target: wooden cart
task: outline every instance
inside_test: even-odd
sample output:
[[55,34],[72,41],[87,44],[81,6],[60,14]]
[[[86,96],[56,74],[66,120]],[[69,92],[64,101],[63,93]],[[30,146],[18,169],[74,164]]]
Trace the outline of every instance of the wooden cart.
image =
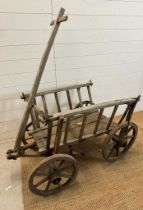
[[[27,102],[27,107],[22,120],[16,140],[14,150],[7,150],[7,159],[16,159],[19,157],[36,157],[41,156],[45,157],[32,171],[29,177],[29,187],[32,192],[41,195],[46,196],[60,191],[70,184],[76,177],[78,170],[77,160],[74,157],[73,145],[77,145],[86,140],[90,139],[96,142],[96,137],[102,135],[105,139],[101,146],[103,157],[108,161],[113,161],[118,159],[125,155],[133,144],[136,138],[138,130],[136,124],[131,121],[132,115],[136,105],[140,98],[140,97],[117,100],[104,103],[96,104],[93,101],[90,89],[92,85],[91,81],[84,84],[80,84],[56,89],[37,92],[40,80],[55,36],[56,31],[59,26],[60,22],[64,21],[68,18],[63,16],[64,9],[61,9],[57,18],[52,24],[55,24],[49,41],[41,62],[31,93],[22,94],[22,98]],[[54,95],[57,111],[54,113],[50,113],[48,103],[51,103],[45,99],[50,95]],[[63,110],[59,96],[63,92],[67,101],[68,110]],[[122,115],[118,121],[114,122],[114,116],[120,108],[122,111]],[[72,91],[77,94],[76,101],[71,96]],[[42,108],[38,104],[40,98],[42,103]],[[110,116],[108,111],[110,108]],[[84,100],[83,97],[83,92],[84,94]]]

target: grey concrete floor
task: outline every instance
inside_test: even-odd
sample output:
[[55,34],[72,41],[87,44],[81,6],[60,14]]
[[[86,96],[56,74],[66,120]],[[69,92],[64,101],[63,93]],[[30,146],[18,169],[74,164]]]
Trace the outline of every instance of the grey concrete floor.
[[7,150],[11,148],[12,149],[14,144],[14,140],[12,139],[9,140],[5,139],[0,140],[0,210],[23,210],[22,191],[21,178],[20,161],[18,158],[15,162],[15,160],[7,160],[5,155]]

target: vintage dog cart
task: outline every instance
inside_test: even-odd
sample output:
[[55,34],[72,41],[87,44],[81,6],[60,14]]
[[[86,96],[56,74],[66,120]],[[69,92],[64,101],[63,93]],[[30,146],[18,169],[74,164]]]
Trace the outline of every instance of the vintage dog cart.
[[[90,81],[84,84],[78,84],[71,86],[38,92],[37,91],[46,62],[56,34],[59,26],[61,22],[67,20],[67,16],[63,16],[64,12],[64,8],[61,8],[56,20],[52,21],[53,29],[48,43],[40,64],[39,68],[31,93],[22,94],[22,98],[27,102],[27,107],[24,114],[16,140],[14,150],[7,150],[7,159],[16,159],[19,157],[36,157],[41,156],[45,157],[32,171],[29,177],[29,187],[32,192],[40,195],[47,196],[56,192],[60,191],[70,184],[76,177],[78,170],[77,160],[72,156],[74,155],[73,146],[90,139],[96,142],[96,137],[102,135],[105,139],[101,146],[103,157],[108,161],[113,161],[118,159],[125,155],[133,144],[136,138],[138,130],[137,125],[131,121],[132,115],[135,107],[140,98],[140,97],[117,100],[104,103],[96,104],[93,102],[90,88],[93,83]],[[54,95],[57,110],[54,114],[49,112],[49,108],[47,98],[50,95]],[[67,104],[69,108],[65,111],[61,105],[59,96],[61,93],[65,93]],[[123,113],[118,121],[114,122],[114,116],[122,106]],[[78,103],[73,102],[71,94],[71,93],[76,90]],[[106,117],[106,110],[111,109],[110,116]],[[84,97],[86,92],[87,97],[83,99],[82,91],[84,90]],[[39,99],[41,99],[42,108],[38,104]]]

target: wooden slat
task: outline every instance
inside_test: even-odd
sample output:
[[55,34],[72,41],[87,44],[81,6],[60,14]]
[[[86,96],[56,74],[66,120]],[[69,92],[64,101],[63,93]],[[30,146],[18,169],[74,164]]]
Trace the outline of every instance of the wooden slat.
[[67,118],[66,124],[64,137],[63,144],[66,144],[68,138],[68,134],[70,125],[70,118]]
[[123,121],[129,110],[129,105],[128,105],[125,110],[121,118],[118,123],[119,124]]
[[36,99],[34,99],[34,103],[33,108],[35,116],[35,121],[37,125],[38,128],[40,128],[39,114],[35,108],[35,107],[39,107],[37,105]]
[[137,101],[136,103],[130,105],[129,108],[126,118],[126,121],[129,122],[130,122],[131,118],[132,118],[132,114],[133,114]]
[[88,93],[89,97],[89,101],[92,102],[93,102],[91,94],[90,86],[87,86]]
[[54,145],[54,149],[53,153],[54,155],[57,151],[60,144],[61,139],[62,131],[64,120],[64,118],[60,118],[58,123],[56,135]]
[[81,95],[80,88],[77,88],[77,90],[79,101],[81,108],[83,104],[82,105],[82,100]]
[[55,93],[54,93],[57,106],[58,113],[59,112],[61,112],[61,109],[59,101],[58,94],[56,91]]
[[117,104],[114,108],[110,118],[107,125],[106,130],[108,130],[109,129],[115,115],[118,108],[118,106]]
[[49,150],[50,146],[51,138],[52,132],[52,128],[53,122],[51,121],[48,122],[47,135],[47,139],[46,150]]
[[43,106],[46,116],[48,115],[48,110],[46,100],[44,95],[40,96],[42,97]]
[[131,104],[136,102],[137,98],[128,98],[124,99],[112,101],[101,103],[98,104],[80,108],[73,109],[62,113],[63,112],[54,114],[51,117],[51,119],[56,119],[62,116],[66,117],[73,116],[79,114],[88,113],[92,113],[98,110],[99,109],[110,107],[117,106],[115,105]]
[[87,114],[84,114],[82,123],[79,135],[79,140],[81,140],[83,135],[84,130],[86,123],[87,118]]
[[96,134],[99,126],[100,121],[102,117],[104,109],[102,109],[104,108],[100,109],[99,115],[95,125],[94,134]]
[[66,90],[66,92],[68,100],[69,108],[72,109],[72,104],[70,94],[69,90]]
[[131,120],[132,116],[133,113],[137,103],[140,99],[141,95],[140,94],[137,98],[133,98],[135,99],[134,103],[128,103],[128,105],[122,117],[118,123],[119,124],[123,121],[126,116],[126,121],[130,122],[129,121]]
[[32,123],[33,129],[36,129],[37,128],[37,124],[35,122],[35,115],[32,107],[30,114]]

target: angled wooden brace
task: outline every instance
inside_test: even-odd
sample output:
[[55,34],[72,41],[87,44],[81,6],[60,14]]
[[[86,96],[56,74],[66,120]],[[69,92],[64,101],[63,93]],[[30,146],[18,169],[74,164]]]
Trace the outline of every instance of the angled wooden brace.
[[65,11],[65,9],[63,8],[61,8],[56,19],[57,20],[52,21],[53,28],[50,36],[45,50],[40,63],[35,80],[33,84],[33,85],[27,104],[27,106],[24,113],[19,129],[16,139],[15,145],[14,147],[14,151],[16,151],[20,150],[21,141],[24,136],[25,130],[29,116],[31,109],[33,105],[36,94],[40,83],[41,78],[43,74],[45,66],[51,50],[54,40],[61,22],[65,21],[67,20],[67,16],[63,16]]

